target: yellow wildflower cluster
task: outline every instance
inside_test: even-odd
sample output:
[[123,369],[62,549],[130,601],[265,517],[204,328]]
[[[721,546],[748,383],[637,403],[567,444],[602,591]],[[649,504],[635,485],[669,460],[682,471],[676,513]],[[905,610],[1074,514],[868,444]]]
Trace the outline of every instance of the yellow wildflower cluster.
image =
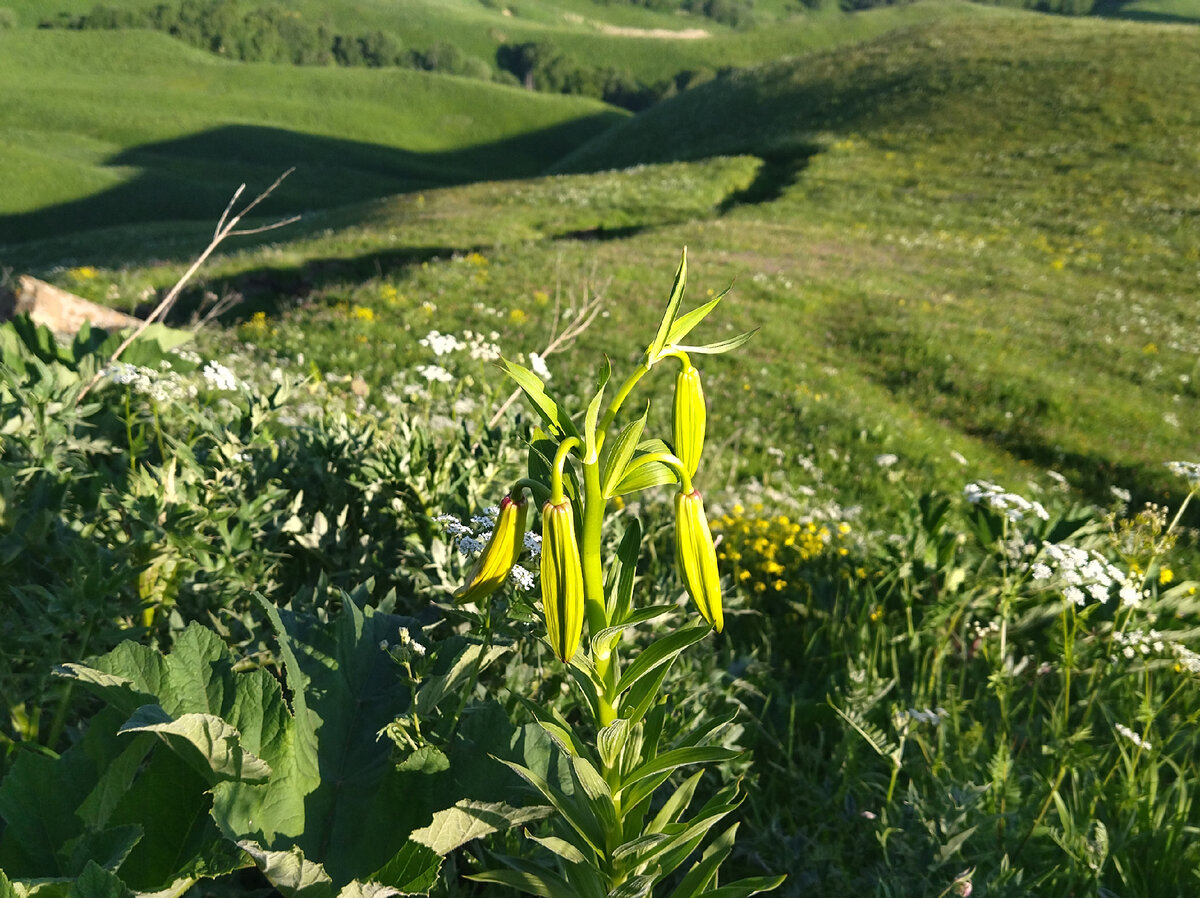
[[77,281],[84,281],[96,279],[100,273],[94,267],[88,266],[83,266],[70,269],[68,272],[68,276]]
[[794,520],[786,515],[767,516],[747,515],[743,506],[735,506],[730,514],[723,515],[712,523],[714,535],[721,534],[718,559],[726,570],[732,572],[736,582],[756,592],[782,592],[789,587],[789,578],[795,578],[805,563],[822,556],[844,556],[848,554],[847,540],[852,528],[847,522],[832,523],[810,520]]
[[352,314],[354,318],[369,323],[375,321],[375,314],[372,308],[365,306],[355,305],[352,309]]
[[275,328],[271,327],[264,311],[255,311],[251,318],[240,323],[238,328],[240,336],[244,339],[251,340],[268,336],[276,333]]

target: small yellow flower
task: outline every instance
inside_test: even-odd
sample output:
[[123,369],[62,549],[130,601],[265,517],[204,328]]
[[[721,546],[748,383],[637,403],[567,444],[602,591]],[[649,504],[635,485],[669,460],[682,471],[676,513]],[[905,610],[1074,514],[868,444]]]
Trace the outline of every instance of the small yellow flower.
[[354,306],[352,312],[354,317],[368,323],[375,321],[375,313],[370,307],[360,306]]
[[523,325],[526,321],[528,317],[527,313],[521,308],[514,308],[510,310],[508,317],[511,323],[518,325]]
[[1174,572],[1169,568],[1164,567],[1160,569],[1159,578],[1159,583],[1165,585],[1171,583],[1174,578]]

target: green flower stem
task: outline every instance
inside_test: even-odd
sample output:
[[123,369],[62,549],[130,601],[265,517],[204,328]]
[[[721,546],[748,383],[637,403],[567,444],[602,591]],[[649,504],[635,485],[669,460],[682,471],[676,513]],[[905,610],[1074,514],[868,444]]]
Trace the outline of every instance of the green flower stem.
[[[584,465],[584,495],[582,541],[582,561],[585,601],[585,611],[590,635],[594,636],[609,625],[605,599],[601,552],[601,542],[603,519],[606,504],[600,482],[599,462]],[[612,655],[607,652],[601,656],[598,652],[592,659],[604,689],[599,698],[600,727],[609,726],[616,718],[615,700],[616,668]]]
[[625,400],[639,381],[651,369],[643,362],[627,379],[612,400],[597,428],[598,433],[605,433],[612,424]]
[[535,500],[539,505],[544,503],[550,499],[551,492],[542,482],[526,478],[522,478],[515,482],[512,490],[509,495],[515,499],[517,493],[523,489],[528,489],[532,494]]
[[571,450],[581,445],[581,441],[575,437],[566,437],[558,447],[553,463],[551,488],[549,500],[552,504],[559,505],[564,501],[563,472],[567,456]]

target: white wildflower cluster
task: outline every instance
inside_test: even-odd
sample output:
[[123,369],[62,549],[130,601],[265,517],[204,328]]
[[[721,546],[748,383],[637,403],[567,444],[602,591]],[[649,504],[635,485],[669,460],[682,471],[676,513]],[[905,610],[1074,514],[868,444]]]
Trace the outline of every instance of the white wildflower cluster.
[[1123,608],[1138,605],[1142,597],[1138,587],[1125,573],[1094,550],[1087,550],[1067,544],[1045,542],[1042,547],[1041,560],[1030,568],[1031,577],[1036,581],[1052,582],[1060,587],[1064,598],[1077,606],[1084,606],[1089,598],[1103,604],[1108,602],[1112,588],[1116,585]]
[[1174,474],[1183,478],[1188,482],[1189,486],[1195,488],[1200,486],[1200,463],[1196,462],[1182,461],[1172,461],[1166,463],[1166,467]]
[[1179,669],[1195,674],[1200,674],[1200,654],[1186,647],[1179,643],[1173,643],[1172,647]]
[[927,708],[923,710],[912,708],[897,713],[897,725],[901,726],[910,721],[919,724],[929,724],[935,727],[950,716],[950,712],[941,707],[933,709]]
[[994,620],[989,622],[973,621],[968,628],[973,640],[979,642],[986,641],[988,637],[998,634],[1000,630],[1000,624],[998,620]]
[[537,353],[532,352],[529,354],[530,368],[535,374],[543,380],[551,380],[551,374],[547,366],[543,357]]
[[499,337],[498,332],[493,331],[486,335],[468,330],[464,331],[462,339],[452,334],[445,334],[433,329],[418,343],[432,350],[435,356],[440,357],[463,351],[467,352],[471,359],[479,361],[493,361],[501,357],[501,350],[496,342]]
[[984,481],[968,483],[964,490],[964,497],[973,504],[985,504],[992,509],[1001,513],[1009,520],[1015,522],[1022,520],[1027,514],[1032,514],[1044,521],[1049,519],[1049,514],[1039,502],[1028,500],[1017,494],[1005,491],[1001,486]]
[[428,381],[433,382],[449,383],[454,380],[453,375],[443,367],[436,365],[419,365],[415,367],[416,373],[423,377]]
[[1127,726],[1119,723],[1114,725],[1114,729],[1121,735],[1140,748],[1148,751],[1152,749],[1152,744]]
[[501,351],[499,345],[495,342],[499,337],[498,332],[492,331],[487,336],[468,330],[463,335],[465,339],[470,358],[479,361],[495,361],[501,357]]
[[439,357],[464,349],[466,345],[452,334],[443,334],[436,330],[432,330],[418,343],[432,350],[435,355]]
[[1161,655],[1166,651],[1167,645],[1160,631],[1152,630],[1138,630],[1127,632],[1114,632],[1113,637],[1113,643],[1117,648],[1119,655],[1127,659],[1133,659],[1137,657],[1147,657],[1151,655]]
[[884,453],[875,456],[874,461],[876,465],[882,468],[886,468],[891,467],[898,463],[899,459],[897,455],[890,453]]
[[135,393],[146,396],[156,402],[166,402],[194,398],[197,394],[197,387],[195,383],[170,369],[170,363],[164,360],[159,370],[137,366],[117,361],[102,371],[102,375],[116,383],[128,387]]
[[398,632],[398,646],[402,649],[418,657],[426,655],[427,650],[426,646],[414,638],[407,628],[401,627]]
[[[478,556],[483,550],[492,537],[496,518],[499,513],[499,506],[490,506],[481,513],[471,517],[469,524],[463,523],[456,515],[444,514],[438,516],[434,519],[442,524],[449,539],[456,544],[460,554],[469,559]],[[513,566],[509,576],[510,580],[523,591],[531,591],[534,586],[534,576],[531,571],[518,564]],[[541,554],[541,536],[528,530],[524,535],[524,546],[530,552],[531,560],[536,560]]]
[[231,370],[219,362],[209,361],[202,370],[201,374],[210,389],[221,391],[236,391],[242,388],[241,382]]

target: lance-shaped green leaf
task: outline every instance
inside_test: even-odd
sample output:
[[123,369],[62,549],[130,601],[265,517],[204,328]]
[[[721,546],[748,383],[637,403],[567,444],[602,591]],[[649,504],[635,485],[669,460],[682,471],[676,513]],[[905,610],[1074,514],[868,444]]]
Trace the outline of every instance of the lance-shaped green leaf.
[[633,724],[627,718],[617,718],[613,723],[600,729],[597,735],[597,750],[603,765],[607,768],[615,768],[626,745]]
[[582,837],[589,847],[599,855],[603,855],[604,833],[597,820],[582,807],[577,799],[567,795],[555,786],[548,783],[542,776],[521,764],[500,759],[507,766],[519,775],[542,794],[561,815],[568,824]]
[[592,399],[589,404],[585,414],[584,444],[585,448],[584,462],[589,465],[597,461],[604,435],[597,433],[597,427],[605,389],[611,374],[611,366],[606,355],[597,382],[596,390]]
[[694,817],[685,824],[677,824],[666,829],[670,832],[688,833],[689,837],[680,839],[678,844],[659,853],[657,862],[664,874],[673,871],[686,860],[704,839],[708,831],[721,819],[738,808],[746,796],[740,791],[740,780],[724,787],[711,797]]
[[657,362],[667,344],[669,334],[678,313],[678,309],[686,287],[687,269],[687,256],[685,247],[681,255],[681,259],[673,283],[669,301],[655,337],[647,351],[646,358],[646,363],[648,367]]
[[[648,778],[659,774],[668,773],[681,767],[696,764],[719,763],[737,758],[741,752],[714,746],[689,746],[670,750],[648,760],[622,778],[620,793],[624,794],[637,784]],[[636,792],[630,792],[634,804],[637,800]]]
[[495,869],[465,876],[465,878],[479,882],[491,882],[506,885],[542,898],[578,898],[578,893],[569,883],[549,868],[539,864],[512,857],[506,856],[502,859],[511,869]]
[[648,404],[642,415],[625,426],[611,444],[606,444],[601,456],[601,482],[604,498],[610,498],[617,494],[618,483],[625,474],[629,464],[638,448],[650,410]]
[[666,343],[666,347],[674,347],[689,333],[710,314],[728,293],[731,287],[724,291],[711,300],[683,315],[679,316],[672,326],[668,335]]
[[672,893],[670,898],[695,898],[713,883],[720,865],[728,858],[734,845],[739,824],[735,823],[720,834],[707,846],[701,859],[697,861],[683,878],[678,886]]
[[610,892],[608,898],[645,898],[651,894],[651,890],[660,877],[656,875],[639,875],[631,877],[615,889]]
[[729,885],[710,890],[702,893],[701,898],[748,898],[753,895],[774,890],[786,880],[785,874],[777,876],[766,876],[745,878]]
[[616,691],[618,695],[629,689],[645,676],[653,672],[659,667],[670,662],[688,647],[704,639],[712,630],[706,623],[700,626],[689,626],[678,630],[654,642],[637,657],[622,674],[617,684]]
[[[614,562],[610,568],[605,588],[606,613],[609,621],[630,621],[633,598],[633,591],[639,554],[641,537],[641,524],[635,517],[627,527],[617,551]],[[593,646],[597,644],[593,639]]]
[[668,825],[677,823],[690,804],[700,780],[705,772],[701,770],[696,772],[675,789],[646,828],[646,832],[663,832]]
[[527,829],[524,833],[524,837],[542,846],[571,864],[587,864],[587,857],[567,840],[554,836],[539,837]]
[[722,354],[733,350],[743,345],[758,332],[758,328],[748,331],[728,339],[708,344],[696,345],[681,345],[674,348],[689,354]]
[[551,435],[560,440],[566,436],[579,436],[578,432],[570,418],[561,412],[559,404],[547,393],[544,382],[530,370],[516,363],[503,359],[501,365],[527,397],[550,430]]
[[626,467],[613,491],[613,495],[624,495],[657,486],[676,483],[678,478],[673,469],[652,457],[662,453],[671,454],[668,445],[660,440],[648,440],[640,444],[633,458]]
[[[604,654],[609,653],[619,637],[625,630],[646,622],[656,619],[677,610],[677,605],[658,605],[639,609],[631,613],[622,622],[599,631],[591,640],[593,653]],[[628,572],[629,579],[632,583],[633,573],[631,567],[620,573]]]

